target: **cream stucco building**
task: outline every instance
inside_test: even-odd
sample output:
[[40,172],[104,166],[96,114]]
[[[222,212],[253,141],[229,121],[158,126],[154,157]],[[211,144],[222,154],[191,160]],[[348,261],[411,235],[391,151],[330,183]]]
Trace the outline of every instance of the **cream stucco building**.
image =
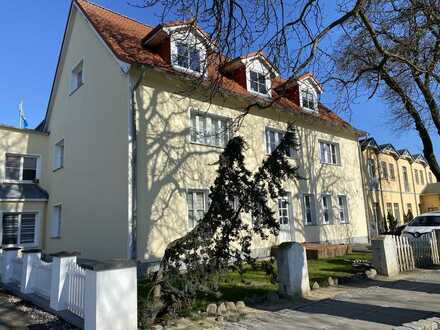
[[397,220],[399,224],[403,224],[409,211],[415,216],[421,213],[420,200],[420,195],[427,184],[437,182],[427,163],[426,159],[421,155],[413,155],[406,149],[396,150],[392,144],[385,144],[379,145],[374,138],[365,138],[360,142],[362,150],[367,208],[367,213],[370,230],[370,235],[373,236],[385,229],[384,220],[390,212]]
[[[290,161],[298,166],[305,180],[293,180],[284,184],[288,195],[272,203],[278,212],[281,229],[280,235],[264,242],[254,241],[255,253],[266,254],[271,245],[287,240],[315,242],[367,242],[368,232],[361,165],[362,161],[358,140],[361,133],[318,102],[323,89],[311,74],[306,74],[295,82],[286,83],[262,53],[250,54],[219,64],[213,56],[217,50],[194,23],[179,22],[151,27],[82,0],[72,3],[46,116],[41,125],[34,130],[20,130],[8,127],[0,127],[2,138],[0,154],[2,238],[5,245],[38,246],[48,252],[64,250],[81,252],[84,257],[101,259],[116,258],[135,258],[141,261],[157,261],[168,243],[186,233],[208,208],[208,189],[215,179],[216,161],[232,132],[231,124],[251,102],[267,103],[276,100],[271,106],[262,109],[255,107],[244,117],[238,131],[247,141],[246,161],[250,169],[255,170],[277,143],[290,122],[294,122],[301,144],[300,150],[291,150]],[[209,84],[215,78],[219,83],[219,91],[212,97]],[[280,98],[280,89],[288,92]]]

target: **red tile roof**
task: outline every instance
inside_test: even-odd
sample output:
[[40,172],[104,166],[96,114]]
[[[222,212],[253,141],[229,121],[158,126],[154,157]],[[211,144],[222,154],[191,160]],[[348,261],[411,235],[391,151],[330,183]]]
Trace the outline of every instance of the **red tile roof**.
[[[84,0],[75,0],[75,2],[89,20],[93,26],[117,58],[124,62],[132,64],[145,64],[161,68],[166,70],[173,71],[171,66],[160,55],[143,48],[141,44],[144,37],[148,35],[154,28],[110,10]],[[237,94],[250,97],[253,96],[245,88],[233,80],[221,75],[220,83],[224,89]],[[336,123],[343,127],[352,128],[349,124],[343,120],[333,112],[321,104],[319,106],[319,118]],[[296,112],[303,112],[299,106],[287,98],[280,98],[276,103],[282,107],[288,108]],[[210,64],[211,68],[208,69],[210,76],[219,77],[218,69],[218,65]],[[274,78],[273,84],[278,86],[285,81],[280,78]],[[216,55],[216,64],[220,61]],[[275,91],[274,93],[273,97],[277,96]]]

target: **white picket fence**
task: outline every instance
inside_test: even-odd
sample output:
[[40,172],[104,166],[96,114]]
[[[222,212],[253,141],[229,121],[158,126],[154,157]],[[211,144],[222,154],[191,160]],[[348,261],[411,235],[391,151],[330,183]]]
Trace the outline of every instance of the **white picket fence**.
[[71,263],[68,265],[67,284],[67,291],[68,291],[66,304],[69,311],[83,318],[84,318],[85,292],[85,287],[86,271],[75,263]]
[[35,279],[33,289],[35,293],[45,298],[50,298],[51,282],[52,263],[45,262],[40,259],[35,262],[34,267],[35,275]]
[[418,268],[431,266],[440,263],[438,244],[435,232],[431,232],[418,237],[404,236],[393,236],[396,245],[399,268],[401,272],[406,271],[410,271]]
[[22,269],[22,259],[21,257],[17,257],[12,263],[12,280],[17,283],[20,283],[21,281]]

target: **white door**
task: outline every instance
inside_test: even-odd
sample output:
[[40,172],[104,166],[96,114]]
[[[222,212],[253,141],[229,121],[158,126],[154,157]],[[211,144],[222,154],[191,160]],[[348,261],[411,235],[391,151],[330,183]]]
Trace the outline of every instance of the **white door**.
[[280,224],[280,231],[278,239],[280,243],[288,241],[292,241],[291,227],[292,219],[292,210],[291,205],[290,196],[291,195],[287,194],[278,198],[278,217]]

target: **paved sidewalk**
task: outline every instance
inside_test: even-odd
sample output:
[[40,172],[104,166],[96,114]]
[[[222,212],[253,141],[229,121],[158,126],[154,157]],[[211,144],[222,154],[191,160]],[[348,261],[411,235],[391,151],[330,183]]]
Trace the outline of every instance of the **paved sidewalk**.
[[237,323],[225,323],[224,329],[334,329],[391,329],[406,323],[440,316],[440,270],[424,270],[403,275],[392,281],[383,279],[356,284],[349,287],[323,289],[314,292],[309,299],[297,305],[273,306],[262,306],[255,314]]

